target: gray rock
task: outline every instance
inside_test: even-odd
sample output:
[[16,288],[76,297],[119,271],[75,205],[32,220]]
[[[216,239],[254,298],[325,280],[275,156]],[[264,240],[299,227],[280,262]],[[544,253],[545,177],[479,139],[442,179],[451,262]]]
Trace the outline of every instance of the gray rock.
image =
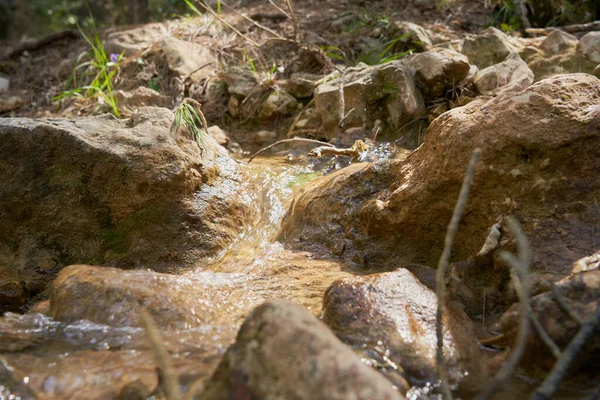
[[255,73],[249,69],[237,66],[236,65],[223,73],[223,78],[228,86],[228,92],[232,95],[244,98],[250,94],[258,83],[257,77]]
[[444,96],[447,90],[457,86],[467,75],[470,69],[468,58],[464,55],[452,50],[446,49],[439,48],[414,55],[407,60],[409,66],[415,77],[415,82],[417,86],[426,99],[431,100]]
[[475,65],[480,69],[502,62],[509,54],[518,50],[518,47],[504,32],[492,27],[485,30],[480,34],[472,38],[465,39],[462,51],[469,59],[470,63]]
[[591,62],[595,65],[600,64],[600,32],[589,32],[580,39],[577,48],[577,53]]
[[571,48],[576,47],[578,43],[578,39],[574,36],[561,30],[554,30],[543,40],[539,47],[543,51],[550,54],[556,53],[563,52]]
[[192,82],[200,82],[215,72],[213,65],[215,61],[210,49],[195,42],[178,39],[171,36],[165,36],[161,44],[165,53],[170,69],[183,77],[189,77]]
[[268,400],[286,399],[303,400],[321,399],[340,400],[353,399],[360,400],[375,399],[388,400],[405,398],[394,390],[390,382],[366,365],[319,320],[303,307],[283,300],[269,300],[254,310],[246,319],[239,331],[236,341],[227,351],[201,397],[208,400],[225,400],[233,398],[252,398]]
[[407,21],[402,21],[397,23],[397,26],[401,29],[402,33],[407,37],[403,39],[403,42],[408,43],[412,45],[417,49],[422,51],[430,48],[433,46],[431,37],[429,33],[426,29],[419,25],[415,23]]
[[279,116],[292,114],[298,110],[298,103],[295,98],[284,90],[280,89],[273,90],[266,99],[260,106],[258,112],[260,119],[265,120],[271,119]]
[[173,106],[173,99],[150,88],[141,86],[131,92],[127,92],[122,90],[115,91],[115,96],[119,109],[125,109],[134,110],[141,107],[147,106],[166,107],[168,108]]
[[[352,109],[345,121],[345,127],[367,127],[371,125],[379,118],[387,127],[388,131],[400,134],[397,130],[411,120],[423,117],[426,112],[424,102],[421,94],[415,86],[410,70],[405,61],[397,60],[382,65],[369,67],[365,65],[359,65],[353,68],[348,68],[344,74],[344,98],[346,115]],[[322,83],[315,91],[315,102],[323,123],[323,129],[330,139],[336,135],[339,118],[339,78]]]
[[505,91],[517,91],[522,90],[530,86],[534,80],[534,75],[529,66],[515,53],[511,53],[503,62],[483,69],[477,72],[474,78],[474,85],[479,93],[485,93]]
[[297,98],[307,98],[312,96],[315,87],[317,82],[322,78],[322,76],[314,74],[299,72],[301,73],[293,73],[286,83],[285,88],[288,93]]
[[277,137],[277,134],[272,131],[262,130],[258,132],[253,136],[253,142],[258,145],[262,145],[271,143],[275,141]]
[[125,52],[125,55],[130,56],[134,55],[138,51],[146,50],[151,47],[154,43],[159,41],[165,35],[167,35],[167,31],[163,25],[159,23],[152,24],[148,24],[131,29],[120,30],[115,32],[111,32],[108,36],[104,46],[107,53],[118,53]]
[[211,137],[220,145],[222,146],[226,146],[230,142],[230,138],[228,136],[227,132],[226,132],[218,126],[217,125],[213,125],[213,126],[208,127],[208,132]]
[[8,78],[3,78],[5,77],[0,76],[0,93],[8,91],[8,90],[10,87],[10,82]]

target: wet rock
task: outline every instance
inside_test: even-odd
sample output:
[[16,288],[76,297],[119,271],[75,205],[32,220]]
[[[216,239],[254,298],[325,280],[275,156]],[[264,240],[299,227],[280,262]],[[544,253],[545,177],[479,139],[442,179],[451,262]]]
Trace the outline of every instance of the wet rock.
[[280,116],[290,115],[298,110],[298,103],[295,98],[285,91],[283,90],[274,90],[260,106],[258,111],[260,120],[268,120]]
[[402,395],[394,390],[391,383],[361,361],[351,350],[338,340],[326,326],[303,307],[281,300],[269,300],[254,310],[246,319],[239,332],[235,343],[229,348],[203,394],[201,398],[210,400],[235,398],[286,399],[403,399]]
[[[384,131],[397,135],[401,134],[398,129],[410,121],[424,116],[426,111],[422,96],[415,86],[409,68],[403,60],[397,60],[382,65],[370,67],[363,65],[347,69],[344,74],[344,99],[346,112],[353,110],[346,118],[345,123],[346,128],[356,127],[370,128],[377,118],[385,123]],[[315,91],[315,102],[323,123],[323,128],[328,138],[336,137],[339,118],[339,78],[328,81],[317,87]]]
[[453,88],[466,77],[470,70],[470,66],[467,57],[453,50],[439,48],[415,55],[408,59],[408,63],[415,77],[415,83],[427,101],[446,96],[446,91]]
[[194,278],[157,273],[146,270],[125,271],[113,268],[82,265],[74,265],[62,270],[50,287],[50,316],[56,320],[66,322],[72,322],[85,319],[97,323],[116,327],[125,326],[139,326],[139,313],[143,307],[147,310],[161,329],[188,329],[204,325],[209,321],[213,324],[217,319],[216,315],[222,313],[217,305],[226,304],[227,297],[233,287],[244,283],[244,277],[230,274],[217,274],[209,272],[198,274]]
[[515,53],[511,53],[503,62],[486,68],[477,72],[474,78],[474,83],[475,87],[479,93],[484,93],[504,91],[518,91],[523,90],[531,85],[534,80],[534,75],[529,66]]
[[164,271],[178,270],[194,265],[202,258],[216,253],[234,239],[252,213],[247,194],[240,185],[242,174],[236,162],[211,138],[204,138],[205,148],[201,151],[196,143],[187,138],[183,128],[177,140],[171,136],[172,114],[170,110],[158,108],[142,108],[127,121],[118,121],[108,117],[90,117],[72,121],[59,119],[41,120],[10,118],[0,120],[0,180],[5,183],[0,187],[0,209],[4,210],[0,235],[0,260],[19,275],[31,293],[40,292],[64,266],[77,262],[101,262],[105,265],[125,267],[145,266]]
[[402,21],[395,24],[400,28],[400,29],[405,37],[402,42],[412,45],[416,50],[423,51],[428,49],[433,46],[431,37],[429,33],[426,29],[419,25],[412,22],[406,21]]
[[228,86],[228,92],[232,95],[244,98],[251,94],[255,87],[258,83],[256,75],[254,72],[246,68],[235,66],[224,72],[222,76]]
[[316,84],[323,76],[314,74],[307,73],[293,73],[287,81],[285,87],[286,91],[290,94],[296,98],[308,98],[312,96]]
[[213,126],[208,127],[208,132],[211,137],[220,145],[223,146],[227,146],[227,145],[230,141],[230,140],[226,132],[218,126],[217,125],[213,125]]
[[[600,304],[600,269],[593,270],[574,274],[556,282],[556,290],[572,311],[583,321],[590,321]],[[533,312],[537,317],[544,329],[561,350],[567,346],[580,329],[580,325],[562,309],[552,292],[547,292],[531,298],[530,303]],[[555,359],[550,351],[533,328],[527,344],[524,363],[550,369],[554,363]],[[600,335],[594,335],[584,347],[570,369],[571,373],[590,371],[597,371],[597,361],[600,354]],[[513,343],[517,332],[520,310],[519,304],[515,304],[504,313],[499,324],[506,338],[509,345]]]
[[502,62],[510,53],[517,52],[518,46],[504,33],[496,28],[491,27],[485,30],[481,33],[472,38],[465,39],[462,51],[469,59],[470,63],[476,65],[479,69],[483,69],[492,65]]
[[125,55],[130,56],[134,55],[138,51],[149,49],[153,44],[161,39],[167,32],[163,25],[158,23],[153,24],[147,24],[131,29],[120,30],[120,31],[110,33],[104,45],[107,53],[118,53],[125,52]]
[[600,32],[589,32],[580,39],[577,45],[577,53],[584,58],[596,65],[600,63]]
[[178,39],[171,36],[167,36],[163,38],[161,45],[165,53],[170,69],[181,76],[188,78],[193,82],[199,83],[215,72],[213,65],[215,61],[210,49],[195,42]]
[[[384,349],[386,356],[405,371],[410,383],[419,385],[436,379],[436,320],[437,298],[434,292],[419,282],[415,276],[405,269],[400,269],[393,272],[346,279],[338,281],[331,285],[325,294],[323,310],[323,321],[330,326],[339,338],[357,349]],[[473,382],[464,383],[474,391],[473,383],[481,379],[484,353],[479,349],[472,322],[454,303],[448,302],[444,320],[444,350],[452,381],[457,382],[465,378],[464,371]]]
[[482,151],[468,203],[453,249],[453,260],[465,260],[476,254],[499,216],[514,214],[518,217],[532,245],[534,272],[552,273],[556,278],[571,273],[569,265],[586,254],[597,229],[598,215],[594,198],[598,198],[600,159],[595,156],[600,130],[600,80],[588,74],[560,75],[540,82],[520,92],[502,94],[488,101],[480,99],[442,114],[430,126],[426,133],[424,144],[404,161],[383,161],[370,164],[355,164],[309,183],[296,194],[282,224],[280,238],[294,248],[316,251],[343,249],[340,253],[347,260],[357,260],[365,267],[389,265],[392,259],[402,264],[414,263],[436,265],[443,246],[443,239],[473,148],[480,147]]
[[166,107],[168,108],[173,106],[173,99],[150,88],[141,86],[136,89],[132,92],[128,92],[120,90],[115,92],[115,97],[120,108],[135,109],[146,106]]

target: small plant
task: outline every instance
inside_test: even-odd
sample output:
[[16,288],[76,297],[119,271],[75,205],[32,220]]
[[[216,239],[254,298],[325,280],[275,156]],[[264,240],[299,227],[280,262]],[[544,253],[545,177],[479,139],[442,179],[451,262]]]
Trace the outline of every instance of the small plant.
[[[190,98],[186,98],[174,109],[174,121],[173,123],[176,128],[176,133],[178,133],[181,128],[182,123],[184,123],[192,133],[194,139],[202,152],[206,147],[203,138],[204,134],[209,135],[208,131],[207,122],[202,112],[200,103]],[[199,129],[203,127],[205,131],[204,133]]]
[[[118,67],[123,57],[123,53],[119,54],[107,54],[104,47],[92,18],[92,23],[93,35],[86,35],[81,26],[77,23],[78,30],[90,46],[91,50],[85,51],[78,56],[74,69],[66,83],[63,92],[53,98],[53,101],[60,101],[66,98],[73,97],[86,97],[101,96],[105,103],[109,105],[113,113],[116,117],[120,117],[120,115],[114,95],[113,84],[112,80],[118,71]],[[79,70],[83,70],[82,74],[78,76]]]

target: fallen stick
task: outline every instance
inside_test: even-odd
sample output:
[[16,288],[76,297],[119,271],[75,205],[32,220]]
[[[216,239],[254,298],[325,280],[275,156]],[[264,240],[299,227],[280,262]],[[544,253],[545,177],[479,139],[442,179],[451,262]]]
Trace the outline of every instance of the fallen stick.
[[444,243],[444,247],[439,261],[436,273],[436,292],[438,300],[437,304],[436,323],[437,349],[436,356],[438,377],[440,380],[444,397],[448,400],[453,398],[449,384],[445,361],[443,353],[443,313],[445,305],[445,292],[446,284],[445,279],[455,235],[457,231],[473,180],[475,169],[481,150],[477,147],[473,152],[465,177],[460,190],[458,199],[453,212],[452,217],[447,229]]
[[565,32],[572,33],[587,32],[596,31],[600,31],[600,21],[595,21],[589,23],[564,26],[560,27],[538,28],[529,28],[525,29],[526,33],[534,35],[548,35],[556,30],[561,30]]
[[535,392],[532,396],[530,400],[547,400],[551,399],[558,388],[573,361],[588,340],[600,325],[600,307],[597,307],[594,316],[588,322],[583,325],[564,351],[543,383]]
[[280,144],[294,142],[302,142],[319,144],[325,146],[335,147],[335,146],[326,142],[311,139],[303,138],[292,138],[288,139],[284,139],[276,142],[266,147],[261,149],[249,157],[248,164],[257,156],[267,150],[271,149],[271,148]]
[[530,295],[529,273],[531,254],[528,241],[515,218],[507,218],[507,223],[509,230],[515,239],[517,244],[517,257],[510,253],[504,251],[500,253],[500,257],[503,263],[510,267],[511,278],[519,299],[521,307],[521,312],[517,338],[515,347],[502,367],[484,391],[474,399],[479,400],[486,400],[493,396],[502,385],[514,372],[523,355],[525,350],[530,329],[529,322],[529,293]]

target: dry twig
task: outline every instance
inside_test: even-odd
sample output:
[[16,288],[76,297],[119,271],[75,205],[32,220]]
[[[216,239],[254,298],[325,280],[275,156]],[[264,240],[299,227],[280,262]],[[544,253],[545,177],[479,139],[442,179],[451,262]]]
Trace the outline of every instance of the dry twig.
[[548,400],[552,398],[567,372],[572,362],[589,339],[600,326],[600,307],[597,307],[594,316],[586,323],[582,326],[576,336],[571,341],[543,383],[532,396],[530,400]]
[[292,21],[294,29],[294,41],[298,43],[299,33],[300,33],[299,26],[299,22],[297,16],[293,7],[292,0],[284,0],[288,8]]
[[271,149],[271,148],[280,144],[294,142],[302,142],[319,144],[323,146],[334,147],[335,146],[326,142],[311,139],[303,138],[292,138],[288,139],[284,139],[276,142],[266,147],[261,149],[249,157],[248,164],[257,156],[267,150]]
[[551,289],[552,287],[553,296],[555,300],[564,311],[575,321],[580,325],[583,325],[584,321],[580,318],[578,314],[574,312],[572,308],[566,303],[564,299],[560,293],[556,284],[552,282]]
[[232,7],[222,1],[219,2],[226,8],[230,10],[237,15],[245,19],[253,24],[259,28],[264,30],[279,39],[285,40],[285,38],[280,35],[276,32],[265,26],[261,24],[249,17],[239,12]]
[[242,33],[230,24],[223,19],[211,8],[200,1],[196,1],[196,4],[200,5],[203,9],[210,13],[214,18],[218,20],[226,26],[233,30],[234,32],[247,41],[247,42],[256,47],[260,47],[260,45],[259,44]]
[[339,107],[339,117],[337,138],[336,145],[338,148],[341,144],[341,137],[342,137],[345,118],[345,110],[344,87],[344,71],[340,71],[339,81],[338,85]]
[[160,336],[160,333],[152,318],[146,309],[142,309],[140,316],[140,322],[145,331],[149,341],[155,354],[161,376],[165,385],[166,396],[168,400],[181,400],[181,393],[178,378],[168,353]]
[[476,400],[484,400],[489,398],[494,395],[504,382],[514,371],[521,359],[524,353],[529,333],[529,294],[530,290],[529,277],[529,272],[531,256],[529,244],[516,219],[512,218],[507,218],[506,222],[509,230],[515,239],[517,246],[517,257],[510,253],[505,251],[500,253],[500,257],[503,262],[511,268],[511,278],[521,304],[521,313],[519,323],[519,328],[515,347],[500,370],[482,393],[476,397]]
[[438,301],[436,319],[437,352],[436,356],[438,377],[441,382],[443,394],[446,399],[452,399],[452,394],[449,386],[447,372],[443,352],[443,312],[445,305],[445,291],[446,285],[445,281],[446,271],[448,267],[454,238],[466,203],[475,172],[475,167],[481,151],[478,147],[474,151],[466,173],[452,217],[447,229],[444,246],[438,265],[436,273],[436,290]]

